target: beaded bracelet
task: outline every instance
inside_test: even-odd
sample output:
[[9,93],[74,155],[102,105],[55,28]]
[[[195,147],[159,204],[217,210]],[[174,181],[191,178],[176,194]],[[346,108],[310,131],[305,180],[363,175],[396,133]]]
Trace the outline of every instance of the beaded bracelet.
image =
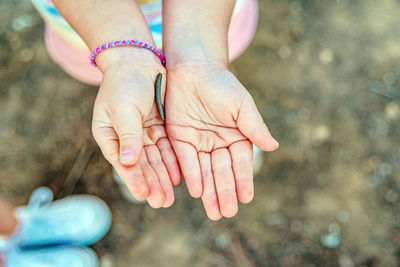
[[96,55],[100,53],[102,51],[108,48],[116,47],[121,46],[134,46],[147,49],[148,50],[154,53],[160,60],[163,66],[164,64],[165,66],[165,59],[162,50],[158,49],[154,46],[148,44],[137,40],[121,40],[119,41],[115,41],[103,44],[92,51],[90,58],[90,63],[96,67],[97,67],[95,60]]

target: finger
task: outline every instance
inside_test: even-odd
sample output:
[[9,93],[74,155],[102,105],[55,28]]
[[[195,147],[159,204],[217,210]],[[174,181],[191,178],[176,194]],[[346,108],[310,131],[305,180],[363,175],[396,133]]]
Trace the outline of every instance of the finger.
[[172,184],[170,179],[166,168],[162,160],[160,152],[157,146],[155,145],[149,145],[144,148],[147,156],[148,161],[150,165],[151,166],[158,177],[159,182],[164,192],[165,198],[163,205],[163,207],[169,207],[173,204],[174,200],[174,194]]
[[126,167],[120,164],[118,154],[119,143],[117,134],[111,126],[103,120],[98,120],[95,116],[92,125],[92,129],[93,135],[101,150],[104,156],[113,166],[117,172],[124,181],[131,192],[137,199],[142,200],[146,198],[149,193],[149,189],[146,181],[140,168],[135,166],[131,167]]
[[140,159],[139,163],[150,190],[150,192],[147,198],[146,199],[151,207],[154,208],[161,208],[163,205],[165,200],[165,196],[162,188],[160,184],[157,176],[153,169],[148,162],[146,155],[143,153]]
[[235,216],[238,210],[236,191],[234,177],[232,168],[231,159],[228,149],[223,148],[213,151],[211,155],[212,168],[216,187],[221,214],[225,217],[229,218]]
[[171,143],[173,147],[179,162],[183,176],[184,176],[189,192],[192,197],[197,198],[201,197],[203,190],[202,180],[201,178],[200,167],[196,149],[190,144],[178,141],[172,141]]
[[119,140],[119,160],[122,165],[128,166],[132,166],[138,162],[143,151],[143,132],[142,119],[140,114],[135,108],[129,107],[120,107],[111,112],[110,113],[110,117],[113,124]]
[[105,158],[113,165],[117,163],[119,158],[118,153],[119,146],[118,137],[113,127],[109,123],[98,120],[94,118],[92,124],[92,133],[96,142],[99,146]]
[[253,143],[259,148],[264,151],[274,151],[279,147],[279,143],[273,138],[261,115],[258,111],[253,99],[250,97],[242,103],[237,121],[237,124],[241,132]]
[[161,138],[157,143],[157,145],[161,153],[161,156],[164,163],[167,169],[170,178],[173,185],[175,186],[179,185],[179,184],[181,180],[181,173],[177,158],[173,149],[168,139],[169,138]]
[[252,154],[253,156],[252,148],[252,144],[247,141],[241,141],[233,144],[229,147],[229,151],[232,159],[232,163],[235,177],[237,196],[240,203],[246,204],[250,202],[254,196],[253,175],[253,171]]
[[139,200],[145,200],[149,196],[150,190],[147,182],[139,165],[136,165],[131,167],[127,167],[120,165],[122,164],[116,163],[118,164],[113,166],[118,174],[125,183],[127,187],[134,197]]
[[200,163],[202,179],[203,179],[203,184],[204,188],[202,196],[202,201],[206,211],[208,217],[212,220],[218,220],[222,218],[220,211],[217,195],[214,182],[214,179],[211,167],[211,157],[209,153],[200,152],[198,155]]

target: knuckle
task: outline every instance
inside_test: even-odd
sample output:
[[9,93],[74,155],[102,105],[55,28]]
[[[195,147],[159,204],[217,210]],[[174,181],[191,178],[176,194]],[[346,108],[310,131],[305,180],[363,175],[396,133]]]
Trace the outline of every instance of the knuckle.
[[201,173],[202,177],[208,177],[212,176],[212,170],[210,169],[204,169],[206,170],[202,170]]
[[130,140],[135,139],[139,137],[137,134],[128,132],[126,132],[124,133],[118,134],[118,139],[119,137],[120,142],[125,142]]
[[219,195],[223,195],[227,197],[231,197],[232,194],[236,194],[236,189],[231,187],[225,187],[227,188],[223,188],[217,189],[218,196]]
[[161,158],[152,158],[148,160],[149,164],[152,166],[158,166],[163,165],[163,162]]

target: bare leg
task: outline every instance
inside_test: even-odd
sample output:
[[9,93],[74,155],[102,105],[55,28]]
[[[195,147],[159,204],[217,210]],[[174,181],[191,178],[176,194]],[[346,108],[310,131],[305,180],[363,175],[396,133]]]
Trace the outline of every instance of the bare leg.
[[[4,201],[4,200],[0,199],[0,236],[6,236],[10,235],[14,232],[17,225],[17,220],[14,214],[14,209],[11,205]],[[0,267],[4,267],[4,264],[0,254]]]
[[14,209],[11,205],[4,201],[4,200],[0,199],[0,235],[6,236],[12,234],[15,229],[17,225],[17,220],[14,214]]

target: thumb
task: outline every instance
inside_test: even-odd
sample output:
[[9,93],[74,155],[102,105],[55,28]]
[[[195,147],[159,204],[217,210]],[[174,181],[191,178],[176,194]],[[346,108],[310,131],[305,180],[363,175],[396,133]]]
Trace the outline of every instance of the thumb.
[[264,151],[274,151],[279,147],[279,143],[273,138],[261,115],[258,111],[253,99],[249,96],[246,100],[242,102],[239,113],[237,124],[241,132],[254,144],[260,149]]
[[130,166],[134,165],[138,162],[140,157],[143,152],[143,137],[142,118],[138,110],[133,108],[127,109],[123,109],[121,108],[114,113],[109,115],[111,119],[115,130],[118,136],[119,142],[119,161],[122,165],[126,166]]

